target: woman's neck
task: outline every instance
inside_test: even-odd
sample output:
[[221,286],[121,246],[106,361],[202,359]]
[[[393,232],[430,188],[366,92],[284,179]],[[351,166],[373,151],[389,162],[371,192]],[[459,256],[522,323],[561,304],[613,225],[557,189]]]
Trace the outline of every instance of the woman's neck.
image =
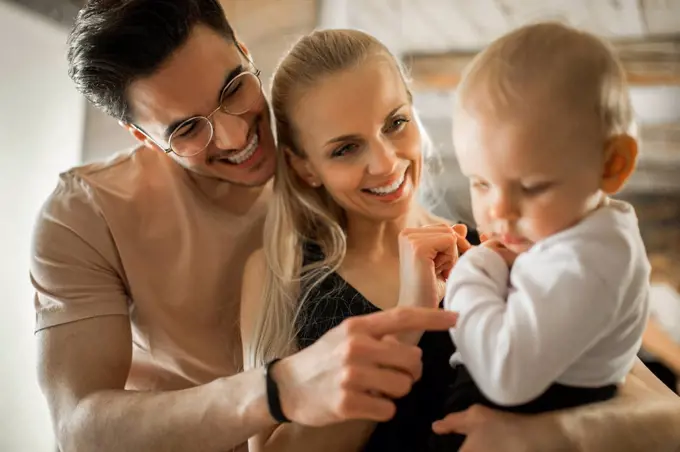
[[369,259],[380,258],[386,255],[398,256],[398,235],[405,228],[423,226],[432,222],[433,217],[425,209],[418,205],[414,205],[406,215],[389,221],[378,221],[357,215],[347,215],[347,248],[349,253],[358,254]]

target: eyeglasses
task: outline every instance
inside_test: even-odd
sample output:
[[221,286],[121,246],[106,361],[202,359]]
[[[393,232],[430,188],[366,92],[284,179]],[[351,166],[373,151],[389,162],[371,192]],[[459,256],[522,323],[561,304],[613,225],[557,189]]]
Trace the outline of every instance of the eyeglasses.
[[261,88],[260,71],[255,68],[254,72],[247,70],[237,75],[225,86],[220,95],[220,101],[218,107],[206,116],[195,116],[184,121],[173,130],[168,140],[168,148],[166,149],[137,126],[133,126],[167,153],[173,152],[180,157],[190,157],[199,154],[205,150],[211,142],[214,134],[213,116],[219,111],[235,116],[242,115],[251,109],[261,95]]

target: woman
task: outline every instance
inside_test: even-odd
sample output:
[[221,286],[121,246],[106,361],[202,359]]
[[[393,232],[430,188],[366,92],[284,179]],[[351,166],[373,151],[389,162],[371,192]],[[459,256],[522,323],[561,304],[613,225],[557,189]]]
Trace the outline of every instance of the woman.
[[[404,286],[400,297],[398,235],[404,228],[443,223],[416,202],[415,194],[423,172],[423,137],[401,67],[380,42],[359,31],[321,31],[302,39],[281,64],[274,77],[272,96],[280,150],[275,192],[266,226],[264,253],[254,258],[267,260],[264,288],[245,287],[243,333],[246,365],[255,366],[299,348],[305,348],[346,317],[412,303],[436,306],[444,293],[433,294],[428,301],[408,294]],[[437,407],[442,398],[437,389],[444,388],[450,372],[447,354],[453,352],[448,333],[426,333],[421,337],[403,339],[421,343],[424,365],[422,380],[398,403],[396,419],[378,427],[369,445],[376,450],[413,450],[414,444],[423,444],[434,420],[441,414]],[[329,450],[331,445],[342,451],[359,448],[374,426],[360,423],[336,428],[351,430],[342,436],[336,433],[330,445],[325,434],[318,446],[313,446],[309,437],[300,443],[310,450]],[[456,234],[449,225],[430,228],[424,233],[447,236],[455,243]],[[453,262],[439,259],[440,274]],[[247,318],[250,312],[263,313],[254,322]],[[459,225],[458,232],[464,234],[465,228]],[[339,444],[337,437],[348,442]]]
[[[246,368],[253,368],[307,346],[345,318],[409,303],[436,307],[443,293],[437,291],[455,258],[455,244],[462,250],[469,245],[454,234],[450,225],[424,227],[443,220],[431,216],[413,197],[422,175],[423,136],[414,111],[405,79],[397,61],[378,40],[358,31],[334,30],[317,32],[303,38],[282,61],[274,77],[272,97],[280,148],[274,194],[266,224],[264,250],[253,255],[246,268],[243,290],[242,331]],[[323,428],[310,428],[294,424],[283,424],[250,440],[252,451],[359,451],[368,440],[367,450],[415,450],[425,445],[432,421],[440,417],[440,396],[451,379],[448,359],[453,348],[447,334],[426,333],[419,337],[403,337],[398,340],[418,342],[423,352],[423,376],[406,397],[398,398],[410,389],[386,387],[384,392],[399,399],[394,420],[380,425],[359,421]],[[418,243],[419,237],[448,242],[452,253],[434,260],[435,271],[429,284],[409,280],[409,266],[435,256],[419,256],[414,250],[434,250],[430,247],[406,246]],[[456,426],[452,417],[437,426],[442,433]],[[456,230],[462,236],[465,227]]]

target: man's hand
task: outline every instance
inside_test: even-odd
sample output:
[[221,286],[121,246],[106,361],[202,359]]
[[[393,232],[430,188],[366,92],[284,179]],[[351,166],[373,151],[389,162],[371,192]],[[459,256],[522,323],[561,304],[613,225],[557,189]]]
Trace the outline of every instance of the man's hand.
[[408,345],[390,338],[415,331],[437,330],[442,331],[455,326],[456,314],[432,308],[398,307],[387,311],[353,317],[345,320],[337,327],[329,331],[311,346],[282,360],[273,368],[274,378],[279,384],[282,408],[285,415],[295,422],[310,426],[322,426],[354,419],[385,421],[393,417],[395,410],[393,399],[400,398],[410,392],[413,383],[419,379],[422,371],[421,350],[415,345]]
[[465,411],[451,414],[433,424],[433,431],[438,434],[456,433],[468,435],[459,452],[578,452],[577,448],[571,444],[553,416],[547,415],[530,416],[506,413],[497,411],[480,405],[476,405]]

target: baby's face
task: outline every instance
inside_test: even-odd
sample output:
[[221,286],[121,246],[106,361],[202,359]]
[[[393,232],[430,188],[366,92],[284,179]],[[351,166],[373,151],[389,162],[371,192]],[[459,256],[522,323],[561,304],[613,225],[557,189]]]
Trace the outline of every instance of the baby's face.
[[603,171],[603,143],[597,138],[596,127],[586,121],[580,121],[553,106],[542,109],[522,109],[523,113],[498,115],[480,108],[457,112],[454,122],[454,144],[463,174],[469,179],[474,217],[481,232],[494,236],[516,253],[526,251],[536,242],[574,225],[602,200],[601,184]]

